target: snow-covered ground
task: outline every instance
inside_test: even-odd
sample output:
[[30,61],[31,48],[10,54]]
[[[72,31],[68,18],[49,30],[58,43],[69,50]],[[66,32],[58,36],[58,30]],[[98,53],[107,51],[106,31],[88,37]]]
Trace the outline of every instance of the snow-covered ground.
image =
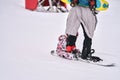
[[[98,15],[98,23],[93,40],[93,47],[96,51],[95,55],[98,55],[115,63],[117,65],[114,67],[103,67],[85,63],[81,62],[67,60],[56,57],[51,56],[50,54],[50,50],[55,49],[57,43],[57,39],[59,35],[64,34],[66,22],[67,17],[68,13],[45,13],[30,11],[25,9],[24,6],[24,0],[0,0],[0,80],[120,80],[120,33],[119,29],[120,23],[120,11],[119,6],[120,0],[108,0],[110,4],[110,8],[106,11],[104,12],[100,12]],[[79,30],[79,36],[77,42],[77,47],[81,49],[82,45],[83,35],[81,27]]]

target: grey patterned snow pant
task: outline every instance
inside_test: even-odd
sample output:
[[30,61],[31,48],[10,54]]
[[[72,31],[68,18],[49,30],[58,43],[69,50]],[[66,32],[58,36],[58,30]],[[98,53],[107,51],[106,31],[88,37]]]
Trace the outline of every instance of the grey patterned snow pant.
[[68,16],[67,20],[66,29],[66,34],[76,36],[77,33],[81,23],[83,24],[83,27],[88,37],[91,38],[93,37],[94,31],[96,27],[97,20],[96,17],[88,7],[76,6],[72,8],[71,9]]

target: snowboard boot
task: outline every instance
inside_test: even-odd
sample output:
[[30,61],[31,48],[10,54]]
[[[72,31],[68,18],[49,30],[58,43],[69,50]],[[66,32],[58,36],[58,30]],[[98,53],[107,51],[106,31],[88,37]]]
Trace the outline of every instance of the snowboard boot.
[[[84,34],[85,38],[83,44],[83,48],[81,58],[84,59],[88,59],[86,58],[90,55],[91,51],[92,39],[87,36],[87,34]],[[85,33],[85,32],[84,31],[84,33]]]
[[101,61],[103,59],[100,59],[100,58],[96,56],[92,56],[92,54],[96,51],[93,49],[91,49],[92,42],[90,38],[87,38],[84,40],[82,54],[81,53],[81,58],[85,60],[89,60],[95,62]]
[[66,41],[66,52],[67,52],[71,53],[75,48],[76,50],[76,45],[75,44],[77,37],[72,35],[68,35]]
[[87,59],[88,57],[88,55],[87,48],[83,48],[81,56],[82,59]]

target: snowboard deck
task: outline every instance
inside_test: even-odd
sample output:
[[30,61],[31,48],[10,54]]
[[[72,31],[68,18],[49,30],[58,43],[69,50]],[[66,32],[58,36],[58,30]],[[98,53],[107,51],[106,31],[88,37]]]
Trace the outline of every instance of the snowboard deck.
[[[51,55],[59,57],[67,60],[71,60],[78,61],[90,64],[95,65],[106,67],[115,67],[115,63],[110,62],[106,62],[103,60],[98,62],[94,62],[89,60],[85,60],[80,57],[76,56],[78,57],[74,57],[74,59],[68,59],[64,57],[58,55],[56,51],[55,50],[51,50]],[[67,52],[67,54],[68,54],[68,53]]]

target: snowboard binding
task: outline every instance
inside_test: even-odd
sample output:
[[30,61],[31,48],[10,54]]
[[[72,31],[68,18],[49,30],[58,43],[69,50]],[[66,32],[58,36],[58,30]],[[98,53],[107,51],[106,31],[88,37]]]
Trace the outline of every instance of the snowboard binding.
[[87,59],[88,60],[95,62],[103,61],[100,57],[94,56],[91,55],[95,53],[95,50],[93,49],[91,49],[91,51]]
[[80,54],[81,54],[79,49],[76,49],[76,48],[70,52],[67,52],[66,50],[66,46],[67,42],[66,44],[67,35],[60,35],[58,39],[58,42],[56,50],[57,55],[64,58],[72,60],[73,59],[78,59],[79,56],[80,58]]

